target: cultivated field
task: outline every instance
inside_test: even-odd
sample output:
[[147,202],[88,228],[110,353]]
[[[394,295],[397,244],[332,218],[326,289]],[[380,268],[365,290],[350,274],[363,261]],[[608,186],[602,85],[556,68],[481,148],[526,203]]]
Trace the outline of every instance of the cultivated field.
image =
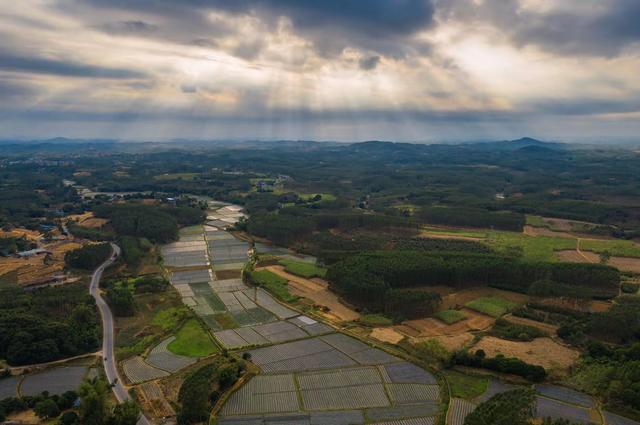
[[336,294],[329,290],[327,282],[317,278],[309,279],[303,278],[292,274],[285,271],[283,266],[269,266],[264,268],[286,279],[289,283],[289,290],[291,294],[310,299],[316,304],[328,308],[328,312],[323,313],[331,319],[341,321],[350,321],[357,320],[360,315],[355,311],[344,304],[340,301]]
[[56,394],[60,395],[67,391],[77,390],[88,371],[87,366],[70,366],[68,367],[61,367],[37,373],[27,375],[22,381],[20,385],[20,394],[23,396],[36,396],[47,390],[51,395]]
[[516,357],[528,363],[542,366],[548,370],[556,370],[560,372],[566,372],[575,362],[578,358],[580,354],[577,350],[563,346],[549,338],[537,338],[530,342],[523,342],[509,341],[491,336],[484,336],[477,344],[473,346],[473,351],[480,349],[484,350],[488,357],[493,357],[498,354],[502,354],[507,357]]

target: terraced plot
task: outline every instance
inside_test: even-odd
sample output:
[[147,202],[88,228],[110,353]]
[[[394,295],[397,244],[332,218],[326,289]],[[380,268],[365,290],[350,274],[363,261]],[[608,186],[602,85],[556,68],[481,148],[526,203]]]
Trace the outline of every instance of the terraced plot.
[[0,400],[10,397],[15,397],[17,394],[17,386],[20,378],[13,376],[0,379]]
[[185,284],[203,282],[208,282],[212,280],[212,272],[208,269],[201,270],[181,271],[176,271],[170,274],[170,281],[172,285]]
[[476,407],[476,405],[463,399],[455,398],[451,398],[449,410],[447,417],[447,425],[464,425],[464,421],[467,415],[468,415],[474,411]]
[[39,373],[30,374],[25,377],[20,385],[20,394],[23,396],[36,396],[47,390],[52,395],[56,394],[60,395],[67,391],[77,390],[89,369],[85,366],[71,366],[69,367],[62,367],[49,370]]
[[607,425],[640,425],[640,423],[630,419],[605,411],[603,414]]
[[[294,322],[282,321],[271,322],[259,325],[249,326],[234,329],[230,329],[214,332],[214,336],[228,349],[233,349],[271,343],[284,342],[314,336],[320,333],[332,332],[332,328],[322,324],[308,325],[305,324],[305,319],[300,319]],[[232,313],[232,317],[242,324],[242,318],[238,312]],[[254,310],[246,310],[243,314],[251,314]],[[258,320],[254,317],[248,321],[254,323]],[[253,309],[261,311],[264,315],[265,311],[261,309]],[[305,316],[298,317],[309,319]]]
[[536,391],[546,397],[587,408],[591,408],[595,407],[595,403],[592,397],[586,394],[564,387],[552,385],[536,385]]
[[125,375],[131,384],[135,384],[164,377],[169,376],[169,373],[163,370],[153,367],[146,363],[144,361],[141,356],[135,356],[122,362],[122,367]]
[[578,423],[588,424],[601,422],[599,421],[597,413],[584,408],[579,407],[558,401],[538,396],[536,399],[536,416],[542,418],[550,417],[556,419],[566,419]]
[[145,362],[154,367],[168,372],[175,373],[177,371],[197,362],[198,358],[192,358],[184,356],[180,356],[172,353],[167,348],[171,342],[173,342],[176,338],[172,336],[163,341],[152,349]]

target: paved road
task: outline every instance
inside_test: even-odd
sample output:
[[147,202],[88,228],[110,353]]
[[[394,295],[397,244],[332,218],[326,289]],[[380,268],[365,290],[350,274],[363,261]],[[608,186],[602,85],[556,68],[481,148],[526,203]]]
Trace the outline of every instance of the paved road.
[[[102,319],[103,329],[103,342],[102,346],[103,362],[104,367],[108,381],[113,384],[114,382],[113,391],[118,401],[121,402],[131,399],[119,376],[116,365],[114,353],[114,320],[108,305],[102,297],[99,288],[99,283],[104,270],[112,264],[120,254],[121,250],[116,244],[111,243],[112,251],[112,256],[96,269],[93,274],[90,287],[90,293],[95,299]],[[142,414],[137,425],[149,425],[149,420]]]

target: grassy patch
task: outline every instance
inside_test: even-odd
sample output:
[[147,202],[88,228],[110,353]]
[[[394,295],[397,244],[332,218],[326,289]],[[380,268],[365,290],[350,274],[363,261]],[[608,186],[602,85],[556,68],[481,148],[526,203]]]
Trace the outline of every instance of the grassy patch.
[[194,178],[200,174],[197,173],[172,173],[168,174],[165,174],[153,176],[154,180],[162,181],[177,180],[185,180],[190,181],[194,179]]
[[238,323],[235,320],[229,313],[221,313],[213,316],[216,322],[224,329],[233,329],[239,327]]
[[164,330],[170,330],[174,328],[185,318],[191,314],[187,307],[173,307],[165,310],[162,310],[156,313],[152,320],[152,324],[159,327]]
[[487,390],[489,379],[484,377],[480,377],[463,374],[455,371],[445,371],[444,374],[449,384],[451,392],[451,397],[462,398],[468,400],[475,398],[483,394]]
[[393,320],[381,314],[364,314],[359,317],[358,321],[364,325],[375,327],[388,326],[393,325]]
[[601,253],[605,251],[609,252],[612,256],[631,257],[640,257],[640,246],[632,241],[628,240],[582,240],[580,244],[581,251],[591,251],[597,253]]
[[558,261],[554,251],[563,250],[571,250],[576,248],[577,240],[573,239],[556,237],[542,236],[531,236],[520,233],[510,232],[490,231],[486,243],[498,251],[506,253],[511,252],[516,248],[521,250],[524,259],[532,261],[538,261],[553,262]]
[[535,227],[549,227],[549,224],[545,221],[543,217],[534,215],[526,215],[526,224]]
[[315,277],[325,278],[326,273],[327,269],[318,266],[314,264],[309,263],[290,260],[283,259],[279,261],[281,265],[285,266],[285,270],[290,273],[309,279]]
[[460,311],[456,310],[445,310],[439,312],[434,315],[435,317],[449,325],[456,323],[467,318],[464,313]]
[[491,316],[494,317],[500,317],[518,306],[514,303],[500,298],[490,297],[481,297],[465,304],[466,307]]
[[264,288],[281,300],[285,302],[294,302],[298,298],[289,293],[287,280],[267,270],[262,270],[260,271],[254,271],[247,273],[247,276],[252,283],[256,285]]
[[421,235],[427,237],[431,234],[440,236],[444,236],[448,235],[462,237],[476,238],[483,239],[487,237],[488,233],[487,231],[478,230],[456,229],[446,229],[426,226],[422,230]]
[[192,357],[205,357],[215,352],[216,347],[208,333],[202,327],[196,319],[190,319],[182,326],[176,334],[176,339],[168,345],[168,349],[175,354]]

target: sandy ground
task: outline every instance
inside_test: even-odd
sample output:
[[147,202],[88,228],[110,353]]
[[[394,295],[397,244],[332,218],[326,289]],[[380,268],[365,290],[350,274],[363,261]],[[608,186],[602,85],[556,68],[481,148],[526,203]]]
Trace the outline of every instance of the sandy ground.
[[267,266],[266,269],[288,280],[289,284],[289,289],[292,294],[313,300],[315,304],[329,308],[327,315],[335,317],[338,321],[352,321],[358,319],[360,315],[355,311],[342,303],[336,295],[328,289],[328,283],[321,279],[316,278],[312,279],[307,279],[296,276],[285,271],[283,266]]
[[[560,260],[568,262],[591,263],[600,263],[600,258],[598,254],[588,251],[582,251],[578,252],[573,250],[563,250],[556,253]],[[626,272],[640,273],[640,258],[618,257],[611,257],[607,263],[607,264]]]
[[485,336],[473,347],[472,351],[480,349],[484,350],[488,357],[493,357],[498,354],[502,354],[507,357],[516,357],[528,363],[543,366],[545,369],[566,372],[573,363],[578,359],[580,355],[579,351],[561,345],[549,338],[538,338],[530,342],[521,342],[509,341],[490,336]]
[[374,328],[369,336],[383,342],[387,342],[392,344],[396,344],[404,338],[404,336],[396,331],[392,328]]

